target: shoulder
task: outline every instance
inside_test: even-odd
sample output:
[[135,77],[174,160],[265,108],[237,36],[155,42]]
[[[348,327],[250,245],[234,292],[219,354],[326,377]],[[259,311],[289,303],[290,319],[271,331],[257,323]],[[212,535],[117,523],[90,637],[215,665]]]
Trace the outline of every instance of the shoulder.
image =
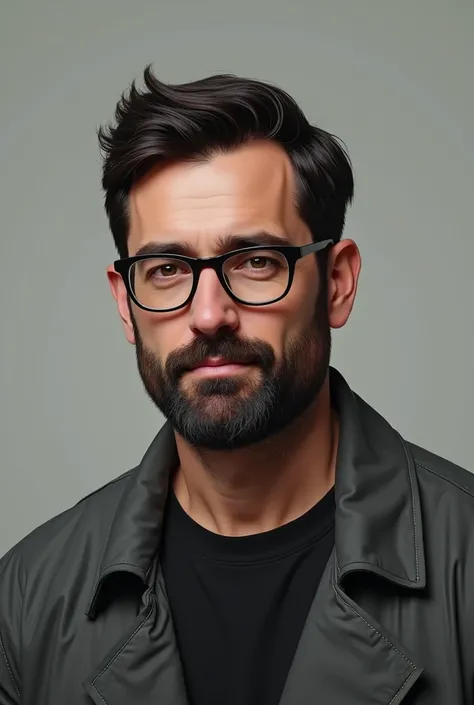
[[451,493],[461,502],[465,502],[470,506],[474,506],[474,473],[456,464],[445,458],[431,452],[426,449],[411,443],[406,443],[409,449],[413,458],[418,476],[421,482],[432,487],[441,489],[445,492]]
[[434,548],[444,546],[456,556],[459,550],[467,551],[474,565],[474,473],[442,457],[416,445],[408,443],[407,448],[413,459],[415,468],[423,520],[425,543],[434,542]]
[[9,573],[15,572],[20,584],[24,583],[26,575],[39,574],[49,568],[49,572],[72,552],[80,556],[79,550],[84,544],[95,545],[98,560],[119,503],[127,484],[135,473],[134,468],[83,498],[74,505],[36,528],[17,543],[0,560],[0,581],[4,581]]
[[[85,586],[93,585],[100,563],[104,546],[118,506],[128,482],[134,474],[133,470],[104,486],[81,500],[77,504],[46,522],[34,530],[8,551],[0,560],[0,691],[6,693],[8,702],[20,702],[21,672],[20,666],[23,634],[23,624],[28,623],[31,635],[36,632],[36,626],[44,614],[48,614],[57,599],[63,599],[65,586],[69,580]],[[86,607],[81,605],[83,614]]]

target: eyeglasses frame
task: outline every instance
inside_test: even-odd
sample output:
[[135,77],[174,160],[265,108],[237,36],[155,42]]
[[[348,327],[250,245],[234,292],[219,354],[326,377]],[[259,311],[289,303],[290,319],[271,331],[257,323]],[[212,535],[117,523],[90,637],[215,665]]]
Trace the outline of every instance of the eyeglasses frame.
[[[178,254],[164,253],[155,253],[138,255],[119,259],[114,262],[114,270],[121,275],[128,293],[131,298],[138,307],[146,311],[160,313],[169,313],[186,307],[195,295],[199,282],[201,272],[209,267],[215,271],[220,283],[226,292],[235,302],[247,306],[266,306],[274,304],[286,297],[290,290],[293,283],[296,263],[302,258],[320,251],[335,243],[332,239],[328,239],[310,243],[303,246],[281,245],[257,245],[234,250],[214,257],[196,258]],[[250,303],[239,298],[231,289],[225,280],[224,269],[225,262],[232,257],[249,252],[262,251],[268,252],[276,252],[284,256],[288,264],[288,283],[285,291],[277,298],[266,302]],[[193,274],[193,284],[189,295],[183,303],[170,309],[157,309],[145,306],[139,302],[133,291],[130,275],[132,267],[136,262],[159,258],[182,261],[188,264]]]

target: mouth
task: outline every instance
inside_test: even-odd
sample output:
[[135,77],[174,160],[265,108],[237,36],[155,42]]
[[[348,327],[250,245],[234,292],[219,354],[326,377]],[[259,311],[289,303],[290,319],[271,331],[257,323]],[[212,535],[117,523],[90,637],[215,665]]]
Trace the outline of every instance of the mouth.
[[207,358],[199,363],[199,364],[187,370],[187,373],[200,377],[223,377],[241,374],[247,372],[249,368],[255,364],[255,361],[251,360],[245,361],[240,361],[224,358]]

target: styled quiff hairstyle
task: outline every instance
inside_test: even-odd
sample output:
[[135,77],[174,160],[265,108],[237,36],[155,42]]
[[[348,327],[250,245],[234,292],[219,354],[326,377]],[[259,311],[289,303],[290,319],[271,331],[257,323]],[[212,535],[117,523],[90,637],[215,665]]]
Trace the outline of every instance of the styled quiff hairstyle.
[[175,161],[203,161],[218,153],[228,152],[253,139],[268,139],[280,145],[285,150],[294,168],[297,188],[297,206],[315,241],[324,239],[341,240],[347,207],[353,198],[354,184],[350,159],[339,139],[318,127],[311,125],[295,101],[282,89],[260,81],[229,75],[215,75],[189,83],[170,85],[160,82],[149,65],[144,72],[144,88],[138,89],[134,81],[128,91],[122,94],[115,111],[115,123],[99,128],[98,136],[103,158],[102,183],[105,194],[105,208],[119,257],[128,257],[129,193],[134,184],[160,163]]

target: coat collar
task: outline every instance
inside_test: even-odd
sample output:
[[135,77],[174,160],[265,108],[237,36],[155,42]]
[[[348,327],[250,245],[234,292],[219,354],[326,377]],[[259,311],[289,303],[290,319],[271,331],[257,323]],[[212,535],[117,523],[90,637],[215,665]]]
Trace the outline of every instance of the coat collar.
[[340,416],[340,435],[336,471],[336,555],[339,571],[339,580],[352,571],[368,570],[402,586],[421,589],[426,583],[421,511],[417,477],[413,459],[404,441],[385,419],[351,390],[341,375],[331,368],[331,396]]
[[[340,433],[336,472],[336,555],[339,582],[352,571],[363,570],[374,572],[397,584],[411,588],[423,588],[426,583],[420,502],[416,474],[412,458],[401,437],[380,415],[351,390],[340,373],[330,367],[331,399],[340,416]],[[131,475],[118,505],[106,544],[98,578],[87,614],[93,620],[98,613],[101,595],[112,576],[125,572],[136,574],[146,587],[149,583],[159,546],[170,476],[179,463],[172,428],[167,422],[152,443],[140,464]]]

